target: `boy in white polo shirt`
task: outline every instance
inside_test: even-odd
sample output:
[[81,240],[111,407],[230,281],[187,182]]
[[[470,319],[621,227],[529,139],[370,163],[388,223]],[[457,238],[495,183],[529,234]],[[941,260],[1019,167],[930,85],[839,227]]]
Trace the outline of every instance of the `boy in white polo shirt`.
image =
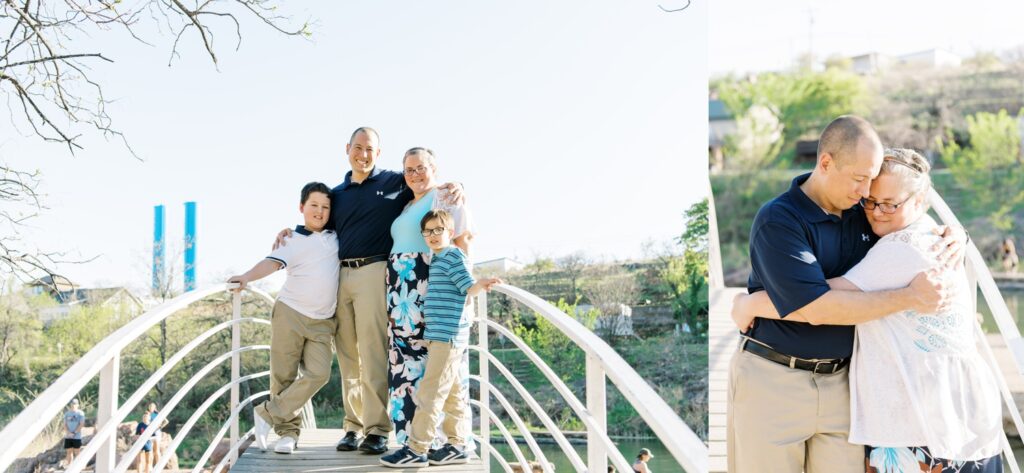
[[[281,246],[243,275],[231,277],[227,282],[240,283],[239,291],[249,283],[263,278],[282,268],[287,269],[287,279],[279,293],[272,313],[270,375],[270,399],[254,409],[256,443],[262,449],[267,449],[267,437],[271,428],[281,437],[275,446],[275,452],[289,454],[295,450],[300,430],[300,413],[304,404],[328,381],[333,357],[332,344],[336,329],[335,313],[339,273],[337,237],[333,231],[324,229],[330,214],[330,189],[323,183],[313,182],[302,187],[300,208],[305,224],[298,226],[287,245]],[[302,377],[297,376],[300,363],[303,368]]]

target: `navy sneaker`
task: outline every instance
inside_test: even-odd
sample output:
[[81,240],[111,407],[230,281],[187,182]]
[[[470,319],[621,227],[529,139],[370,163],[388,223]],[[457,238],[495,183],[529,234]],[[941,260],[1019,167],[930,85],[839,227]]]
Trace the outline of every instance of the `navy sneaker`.
[[415,453],[409,446],[405,446],[393,453],[383,456],[379,459],[380,463],[385,466],[397,468],[414,467],[425,467],[429,465],[426,455],[422,455]]
[[446,443],[442,448],[431,452],[428,456],[429,465],[439,465],[460,464],[467,463],[468,459],[464,449]]

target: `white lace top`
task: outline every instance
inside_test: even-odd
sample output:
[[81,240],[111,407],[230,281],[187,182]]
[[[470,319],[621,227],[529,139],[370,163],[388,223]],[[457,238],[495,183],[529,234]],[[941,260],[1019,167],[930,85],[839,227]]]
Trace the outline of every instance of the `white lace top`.
[[[904,311],[858,325],[850,371],[851,407],[850,443],[889,447],[927,446],[934,457],[962,461],[978,460],[999,454],[1002,428],[1001,405],[997,386],[989,367],[977,350],[975,316],[971,308],[971,296],[965,270],[961,268],[948,270],[956,285],[955,303],[946,312],[929,314]],[[937,224],[925,215],[917,222],[900,231],[885,236],[844,277],[865,292],[906,287],[917,274],[938,264],[930,249],[940,238],[932,233]]]

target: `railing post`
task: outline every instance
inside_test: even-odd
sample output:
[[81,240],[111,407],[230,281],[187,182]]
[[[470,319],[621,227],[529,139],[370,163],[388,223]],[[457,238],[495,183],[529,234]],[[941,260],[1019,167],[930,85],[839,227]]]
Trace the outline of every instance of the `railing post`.
[[[234,446],[238,440],[239,434],[239,419],[233,408],[239,404],[239,385],[234,382],[240,377],[240,354],[236,352],[232,354],[231,363],[231,382],[233,383],[230,389],[230,405],[231,409],[230,428],[230,462],[231,466],[235,465],[238,457],[237,450]],[[241,291],[232,294],[232,316],[233,320],[239,320],[241,317]],[[236,323],[232,325],[232,339],[231,348],[233,351],[239,349],[241,344],[241,330],[240,323]]]
[[314,409],[311,400],[308,400],[303,406],[301,413],[301,418],[300,425],[302,429],[309,429],[316,430],[317,426]]
[[[102,425],[109,420],[118,409],[119,373],[119,354],[115,354],[101,370],[100,375],[96,426]],[[96,455],[95,466],[95,471],[111,471],[116,463],[117,430],[112,436],[104,439]]]
[[[485,355],[488,349],[487,305],[486,292],[481,292],[477,297],[478,343],[480,350],[478,354],[478,362],[479,376],[481,381],[479,385],[479,402],[485,406],[489,406],[489,363]],[[488,447],[490,443],[490,424],[489,415],[486,409],[480,409],[479,421],[480,429],[480,440],[481,446],[479,453],[485,472],[490,472],[490,453]]]
[[594,418],[600,430],[588,428],[587,448],[588,466],[588,472],[607,472],[607,463],[608,453],[604,445],[598,438],[599,434],[605,433],[607,429],[606,402],[606,377],[599,360],[589,353],[586,357],[586,397],[587,409]]

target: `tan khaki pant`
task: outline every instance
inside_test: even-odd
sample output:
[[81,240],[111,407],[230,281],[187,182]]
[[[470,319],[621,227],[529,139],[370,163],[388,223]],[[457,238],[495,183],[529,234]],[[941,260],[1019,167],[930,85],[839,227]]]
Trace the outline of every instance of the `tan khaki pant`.
[[847,367],[834,374],[817,374],[780,365],[744,351],[738,351],[731,360],[727,420],[728,472],[736,473],[864,473],[864,447],[848,443],[850,416],[850,400]]
[[378,262],[358,268],[341,268],[340,275],[337,312],[338,328],[335,340],[341,376],[345,406],[344,430],[360,433],[386,436],[394,429],[387,411],[388,387],[388,315],[386,311],[386,262]]
[[[314,319],[304,316],[282,302],[277,302],[273,308],[271,329],[270,386],[270,399],[255,408],[256,413],[272,424],[278,436],[290,436],[297,439],[300,431],[300,414],[304,405],[329,380],[332,360],[332,344],[336,326],[335,318],[322,320]],[[298,376],[300,364],[302,368],[302,376]]]
[[443,411],[445,416],[442,426],[442,430],[449,444],[460,447],[464,447],[466,434],[463,426],[469,418],[468,406],[463,403],[463,387],[460,377],[460,371],[463,359],[464,348],[456,348],[450,343],[426,340],[427,356],[423,376],[415,393],[417,406],[410,430],[409,447],[418,454],[425,454],[431,445],[440,415]]

